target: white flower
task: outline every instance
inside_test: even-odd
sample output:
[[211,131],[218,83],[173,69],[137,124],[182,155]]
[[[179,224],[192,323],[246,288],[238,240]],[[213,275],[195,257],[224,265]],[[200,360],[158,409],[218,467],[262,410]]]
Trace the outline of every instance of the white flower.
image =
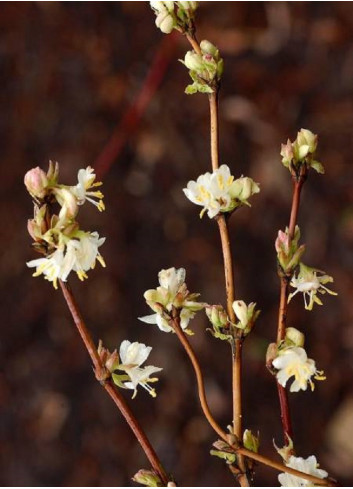
[[67,253],[73,254],[73,265],[72,269],[76,272],[80,280],[87,278],[86,272],[91,269],[94,269],[97,259],[104,268],[106,266],[103,258],[97,249],[105,242],[105,238],[99,238],[98,232],[78,232],[79,236],[79,240],[70,240],[67,245]]
[[53,283],[55,289],[57,289],[57,283],[58,279],[65,281],[67,280],[67,277],[71,270],[71,268],[67,258],[64,253],[64,247],[60,247],[53,253],[47,257],[37,259],[27,262],[27,266],[31,268],[36,267],[36,270],[33,276],[36,277],[43,274],[45,279]]
[[159,272],[158,277],[160,286],[155,289],[151,289],[145,292],[144,296],[148,305],[156,312],[154,314],[138,318],[142,321],[149,324],[156,324],[162,332],[172,332],[173,330],[169,323],[168,318],[165,317],[164,312],[171,312],[173,307],[180,309],[180,325],[183,330],[186,331],[190,320],[194,317],[196,312],[202,309],[206,305],[195,301],[200,294],[190,294],[185,283],[185,279],[186,273],[184,268],[176,269],[173,267]]
[[[299,457],[291,456],[286,464],[286,466],[300,471],[304,473],[312,475],[322,479],[326,478],[329,474],[324,470],[320,469],[315,456],[310,456],[306,459]],[[278,479],[282,487],[314,487],[314,484],[307,480],[287,473],[282,473],[278,475]]]
[[162,368],[151,366],[147,366],[143,368],[140,367],[147,359],[152,349],[151,347],[147,347],[145,344],[136,342],[132,343],[126,340],[121,343],[119,354],[121,361],[118,368],[126,373],[129,379],[122,381],[125,388],[134,390],[133,398],[137,393],[137,387],[140,385],[149,392],[152,397],[156,396],[155,390],[147,382],[154,382],[158,380],[157,378],[150,378],[151,375],[162,370]]
[[200,217],[207,211],[208,217],[212,218],[221,212],[229,212],[243,204],[249,205],[247,199],[253,194],[259,192],[259,186],[251,179],[246,177],[242,177],[234,181],[234,178],[231,174],[228,165],[222,165],[217,169],[212,174],[208,172],[198,177],[197,181],[189,181],[187,185],[183,190],[187,198],[192,202],[203,207]]
[[308,359],[305,349],[300,347],[289,347],[279,352],[279,354],[272,362],[273,365],[278,371],[276,376],[279,384],[285,387],[288,380],[294,376],[294,380],[290,388],[290,392],[297,392],[301,390],[307,391],[307,384],[309,383],[312,390],[314,390],[314,384],[311,378],[313,377],[317,380],[324,380],[323,372],[316,369],[315,361],[311,359]]
[[[96,176],[93,169],[89,166],[85,169],[80,169],[78,172],[78,184],[70,189],[77,199],[79,205],[82,205],[87,200],[93,204],[97,207],[99,211],[105,210],[105,207],[103,201],[104,196],[101,191],[91,190],[90,189],[101,186],[103,182],[95,182]],[[99,199],[97,201],[93,199]]]
[[[321,301],[317,294],[319,293],[323,294],[328,293],[331,295],[338,295],[326,287],[325,284],[333,282],[333,278],[316,269],[306,266],[302,263],[300,263],[300,269],[297,277],[293,276],[290,285],[298,290],[288,296],[288,303],[298,292],[303,293],[305,309],[312,310],[315,303],[322,305]],[[323,274],[318,277],[318,273]],[[309,303],[306,301],[308,296]]]
[[36,267],[36,272],[32,275],[36,277],[43,274],[45,279],[51,281],[57,290],[57,280],[67,281],[68,276],[72,270],[76,272],[80,280],[84,280],[87,276],[86,272],[95,267],[96,259],[100,262],[102,266],[105,266],[105,262],[97,249],[104,243],[105,238],[99,238],[98,232],[88,233],[81,231],[76,231],[76,238],[67,239],[61,234],[59,238],[60,245],[52,254],[47,257],[34,260],[27,263],[28,268]]

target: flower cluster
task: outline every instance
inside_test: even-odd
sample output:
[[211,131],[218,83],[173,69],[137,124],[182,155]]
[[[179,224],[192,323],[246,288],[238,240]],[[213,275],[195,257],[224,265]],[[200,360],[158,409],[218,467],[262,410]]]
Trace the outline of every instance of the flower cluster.
[[189,181],[187,185],[183,190],[187,198],[192,202],[203,207],[200,217],[207,211],[208,218],[212,218],[221,213],[231,212],[236,208],[245,205],[250,206],[248,199],[253,195],[260,191],[259,185],[250,178],[246,177],[242,177],[234,180],[227,165],[223,165],[212,173],[208,172],[198,177],[197,181]]
[[[115,384],[120,387],[133,390],[133,399],[136,395],[138,385],[144,388],[152,397],[156,397],[156,391],[148,384],[159,379],[150,376],[162,370],[162,368],[151,366],[146,366],[142,368],[141,366],[147,359],[152,349],[144,344],[136,342],[132,342],[125,340],[120,344],[119,354],[115,351],[111,353],[99,343],[98,353],[104,365],[110,373]],[[119,371],[124,373],[117,373]]]
[[184,268],[176,269],[174,267],[165,270],[161,270],[158,275],[160,286],[155,289],[147,290],[144,295],[147,303],[154,312],[154,314],[138,318],[143,322],[151,324],[157,324],[160,330],[166,332],[174,331],[169,322],[170,314],[174,308],[178,311],[180,319],[180,326],[186,333],[192,333],[187,329],[190,320],[194,317],[196,313],[205,307],[204,303],[196,302],[200,294],[188,292],[185,282],[186,273]]
[[[58,164],[50,162],[47,174],[38,167],[27,172],[24,181],[28,191],[35,201],[34,218],[28,221],[28,231],[34,241],[33,246],[43,257],[28,262],[26,266],[37,269],[32,276],[43,275],[45,279],[53,283],[56,289],[58,280],[66,281],[71,271],[75,271],[80,280],[87,278],[87,271],[94,268],[97,260],[105,267],[105,262],[99,251],[100,246],[104,243],[105,238],[100,238],[97,232],[86,232],[80,229],[76,218],[79,208],[85,201],[89,201],[101,211],[104,211],[103,194],[95,188],[100,186],[102,182],[95,182],[96,175],[91,167],[79,170],[78,175],[78,183],[74,186],[67,186],[58,183],[59,168]],[[59,204],[60,210],[58,214],[51,213],[54,203]]]
[[217,90],[224,68],[224,63],[217,47],[207,40],[203,40],[200,44],[200,53],[198,53],[193,50],[186,53],[184,60],[180,60],[189,70],[189,74],[193,81],[193,83],[187,86],[185,90],[186,94],[190,95],[198,92],[203,93],[212,93]]
[[312,310],[315,303],[322,306],[322,302],[317,293],[323,294],[327,293],[331,295],[337,295],[337,293],[327,288],[325,284],[333,282],[333,278],[321,271],[307,266],[300,262],[298,275],[293,277],[290,283],[291,287],[296,288],[295,292],[291,293],[288,298],[288,303],[298,292],[303,293],[305,309]]
[[188,1],[161,1],[151,0],[150,5],[156,15],[156,25],[163,33],[168,34],[172,32],[175,29],[183,33],[192,30],[193,24],[194,13],[198,6],[198,2]]
[[[322,479],[326,478],[328,474],[324,469],[320,469],[315,456],[309,456],[306,460],[301,457],[296,457],[292,455],[289,459],[285,462],[286,466]],[[290,474],[286,473],[282,473],[277,477],[282,487],[309,487],[313,486],[312,482],[302,478],[294,476]]]
[[233,302],[232,307],[238,321],[234,323],[231,322],[227,314],[222,305],[207,305],[205,309],[206,314],[213,327],[210,331],[213,336],[222,340],[232,341],[236,337],[244,337],[251,332],[256,320],[260,313],[260,311],[255,309],[256,307],[256,303],[251,303],[248,305],[243,301],[239,300]]
[[301,129],[297,134],[296,140],[292,143],[289,138],[286,144],[282,144],[281,148],[282,164],[297,176],[303,164],[307,169],[312,168],[319,173],[324,173],[324,168],[322,164],[314,159],[314,155],[316,151],[318,142],[318,137],[309,130],[307,129]]

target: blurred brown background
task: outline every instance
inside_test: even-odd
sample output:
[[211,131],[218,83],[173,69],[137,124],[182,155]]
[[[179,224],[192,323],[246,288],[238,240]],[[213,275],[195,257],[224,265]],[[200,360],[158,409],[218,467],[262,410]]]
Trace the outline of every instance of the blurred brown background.
[[[182,485],[234,486],[234,481],[219,459],[209,459],[209,448],[216,438],[201,415],[192,370],[175,337],[136,320],[149,312],[142,296],[146,289],[157,286],[157,271],[171,266],[186,267],[189,289],[202,292],[202,299],[211,303],[224,302],[222,261],[215,223],[197,218],[199,210],[182,195],[184,184],[210,168],[208,141],[208,106],[206,96],[182,94],[189,75],[178,61],[189,47],[183,38],[168,42],[154,26],[154,17],[147,2],[3,2],[0,13],[1,113],[0,118],[2,193],[1,315],[2,319],[0,393],[1,484],[6,485],[112,486],[129,485],[132,474],[149,464],[123,420],[97,382],[59,291],[41,278],[34,279],[24,263],[34,257],[26,230],[26,219],[32,215],[32,205],[23,185],[23,174],[34,165],[46,168],[49,159],[59,160],[63,183],[75,183],[77,169],[98,163],[104,179],[106,212],[101,214],[87,204],[81,213],[82,227],[108,237],[102,251],[108,266],[91,272],[85,285],[72,278],[72,286],[94,336],[112,349],[126,338],[153,346],[150,363],[163,367],[156,401],[141,390],[132,405],[165,464]],[[299,456],[317,455],[322,466],[345,485],[353,484],[352,296],[353,242],[352,176],[353,90],[353,4],[349,2],[203,2],[198,13],[198,35],[217,44],[226,60],[220,107],[222,162],[229,164],[235,175],[248,174],[261,184],[261,194],[253,199],[253,207],[236,212],[231,221],[238,298],[257,302],[262,311],[255,332],[246,340],[244,376],[244,426],[261,433],[262,453],[277,458],[271,441],[282,442],[275,383],[263,365],[266,346],[275,336],[278,295],[274,241],[277,231],[288,223],[291,194],[289,172],[280,165],[279,145],[303,126],[320,134],[319,156],[326,169],[326,176],[311,175],[304,191],[300,216],[303,241],[307,243],[306,262],[334,276],[338,298],[324,296],[324,307],[305,312],[299,296],[290,305],[289,324],[306,331],[308,353],[327,374],[327,381],[318,384],[315,391],[290,396]],[[223,428],[231,422],[230,359],[227,344],[214,340],[205,330],[207,322],[201,313],[193,325],[196,335],[191,339],[204,368],[212,411]],[[124,114],[137,97],[157,50],[162,53],[155,69],[162,83],[134,129],[124,123],[125,143],[110,164],[103,150]],[[256,482],[258,486],[277,485],[275,472],[258,467]]]

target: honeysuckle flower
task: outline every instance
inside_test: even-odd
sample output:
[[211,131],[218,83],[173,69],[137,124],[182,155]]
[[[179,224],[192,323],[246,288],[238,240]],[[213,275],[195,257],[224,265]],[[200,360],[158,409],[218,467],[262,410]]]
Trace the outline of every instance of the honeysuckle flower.
[[314,154],[317,148],[318,141],[318,137],[309,130],[307,129],[302,129],[298,132],[296,140],[292,142],[288,139],[287,143],[281,146],[282,164],[291,171],[297,171],[302,164],[306,164],[307,168],[311,167],[319,173],[324,173],[324,169],[321,163],[315,160],[314,159]]
[[234,301],[232,306],[236,316],[239,321],[235,326],[243,330],[246,334],[251,331],[256,320],[260,313],[260,311],[255,309],[257,303],[250,303],[248,306],[243,300],[237,300],[239,301]]
[[126,375],[112,374],[113,380],[118,386],[134,390],[133,397],[136,397],[138,384],[142,386],[152,397],[156,397],[156,391],[148,384],[159,380],[150,376],[162,370],[162,368],[151,366],[146,366],[141,369],[141,366],[147,359],[152,349],[144,344],[136,342],[132,343],[126,340],[121,343],[119,351],[120,361],[119,365],[117,369],[125,372]]
[[[322,479],[326,478],[329,474],[324,470],[319,468],[319,465],[315,456],[309,456],[306,460],[301,457],[296,457],[292,455],[286,463],[286,466],[300,471],[304,473],[312,475]],[[305,479],[298,477],[292,475],[287,473],[282,473],[278,475],[278,479],[282,487],[314,487],[313,483]]]
[[278,371],[276,375],[279,384],[285,387],[288,381],[291,377],[295,377],[291,385],[290,390],[292,392],[297,392],[301,390],[307,391],[308,382],[312,390],[314,390],[314,384],[312,380],[312,376],[316,380],[324,380],[325,378],[322,371],[318,371],[314,360],[308,358],[305,349],[300,347],[289,347],[278,351],[278,355],[272,362],[272,364]]
[[53,283],[54,289],[58,287],[57,283],[60,278],[63,282],[67,281],[68,276],[72,270],[76,272],[80,280],[84,280],[87,276],[86,272],[90,269],[94,268],[97,260],[105,267],[103,258],[97,249],[104,243],[105,238],[100,238],[97,232],[89,233],[90,232],[77,231],[75,237],[70,239],[59,233],[59,241],[58,248],[52,253],[46,257],[41,258],[28,262],[27,266],[31,268],[37,268],[33,276],[36,277],[43,274],[45,279]]
[[333,278],[327,275],[323,272],[317,269],[312,268],[300,263],[298,275],[293,277],[290,283],[291,287],[296,288],[295,292],[291,293],[288,298],[288,302],[298,293],[303,293],[305,309],[312,310],[315,303],[322,306],[322,302],[318,296],[318,293],[323,294],[327,293],[331,295],[337,295],[337,293],[327,288],[325,284],[333,282]]
[[26,187],[28,191],[34,198],[43,199],[47,192],[48,180],[47,175],[41,168],[37,167],[30,170],[25,174],[24,181]]
[[57,289],[58,287],[57,282],[60,278],[62,281],[66,281],[71,269],[64,253],[64,246],[62,246],[46,257],[37,259],[27,262],[27,266],[31,268],[37,268],[33,276],[36,277],[43,274],[45,279],[53,283],[54,288]]
[[70,190],[77,200],[78,205],[82,205],[86,200],[90,202],[97,207],[99,211],[105,210],[105,207],[103,201],[104,196],[101,191],[91,190],[92,189],[101,186],[103,182],[95,182],[96,176],[93,169],[89,166],[85,169],[80,169],[78,172],[78,183],[75,187],[70,187]]
[[75,233],[77,239],[70,239],[67,244],[67,253],[70,257],[70,262],[72,265],[72,270],[76,272],[81,281],[87,278],[86,272],[91,269],[94,269],[97,261],[105,268],[105,262],[98,249],[105,241],[105,238],[100,238],[97,232],[89,232],[79,231]]
[[278,262],[284,273],[288,275],[292,274],[295,269],[298,265],[303,254],[305,250],[305,245],[298,246],[299,241],[300,237],[300,231],[299,226],[296,226],[294,236],[292,241],[289,236],[289,231],[288,226],[283,233],[280,229],[278,232],[278,236],[275,242],[275,250],[276,248]]
[[187,328],[190,321],[195,315],[195,313],[205,307],[205,304],[196,301],[200,294],[190,294],[185,283],[186,272],[184,268],[176,269],[173,267],[168,269],[160,271],[158,275],[160,286],[155,289],[147,290],[144,295],[147,303],[155,313],[150,315],[138,318],[142,321],[149,324],[157,324],[160,330],[166,332],[172,332],[173,330],[169,323],[168,313],[172,311],[173,307],[179,310],[180,321],[180,325],[183,330],[188,332]]
[[200,217],[207,211],[208,218],[212,218],[221,212],[229,212],[242,205],[249,205],[248,198],[252,195],[260,191],[259,186],[252,179],[244,177],[234,180],[227,165],[222,165],[212,173],[208,172],[198,177],[197,181],[189,181],[187,185],[183,190],[187,198],[192,202],[203,207]]

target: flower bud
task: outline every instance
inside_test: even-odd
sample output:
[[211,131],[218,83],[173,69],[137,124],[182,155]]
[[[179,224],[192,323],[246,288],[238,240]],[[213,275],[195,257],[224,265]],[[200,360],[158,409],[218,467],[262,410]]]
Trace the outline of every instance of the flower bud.
[[260,311],[255,309],[257,303],[251,303],[247,306],[244,301],[234,301],[232,306],[235,313],[240,322],[236,324],[236,327],[242,329],[246,336],[252,329],[256,320],[260,313]]
[[203,40],[200,44],[200,48],[203,54],[208,54],[212,56],[216,60],[218,60],[219,56],[219,51],[217,47],[207,40]]
[[153,0],[149,2],[152,9],[159,13],[166,10],[170,12],[173,12],[174,8],[174,2],[172,1],[159,1]]
[[164,486],[159,476],[152,470],[140,469],[134,476],[132,479],[133,481],[145,486],[150,487],[160,487]]
[[286,144],[282,144],[281,146],[281,150],[280,154],[282,157],[282,163],[285,167],[289,168],[294,157],[294,154],[292,144],[290,140],[288,139]]
[[289,327],[284,331],[286,332],[285,337],[285,341],[288,342],[292,345],[293,344],[298,347],[303,347],[304,345],[305,338],[304,334],[295,328],[293,327]]
[[37,167],[30,170],[25,174],[24,181],[26,187],[29,193],[35,198],[42,199],[45,197],[47,190],[46,190],[48,183],[48,179],[46,174],[41,168]]
[[251,430],[246,429],[243,434],[243,443],[244,447],[251,451],[255,453],[258,453],[259,443],[260,445],[259,438],[252,434]]
[[297,140],[296,141],[299,147],[300,148],[304,146],[307,146],[307,153],[311,153],[312,154],[316,151],[317,147],[318,140],[318,136],[314,134],[309,130],[303,128],[298,132],[297,136]]
[[173,16],[166,10],[161,12],[157,15],[155,22],[156,26],[164,33],[167,34],[171,33],[173,29],[175,26],[175,20]]
[[212,324],[215,328],[221,328],[227,326],[228,322],[228,317],[226,312],[222,306],[220,305],[208,305],[205,309],[208,318]]
[[287,227],[284,232],[280,230],[278,233],[278,236],[275,242],[275,248],[277,252],[277,256],[278,262],[281,268],[286,275],[291,275],[295,269],[299,264],[302,256],[305,250],[305,245],[297,246],[300,238],[300,231],[299,226],[296,226],[294,236],[291,241],[289,237],[289,231]]
[[254,194],[259,193],[260,191],[259,185],[250,178],[248,177],[241,177],[233,182],[231,190],[231,195],[235,198],[245,203],[246,203],[250,196]]
[[185,10],[195,11],[198,7],[199,2],[193,1],[179,1],[177,2],[176,2],[178,6],[183,8]]
[[234,301],[233,304],[233,309],[237,317],[244,329],[247,324],[248,320],[248,310],[247,306],[244,301]]
[[78,211],[78,205],[77,200],[74,194],[67,188],[61,187],[63,188],[54,188],[53,192],[58,202],[62,208],[59,214],[59,220],[61,225],[65,221],[73,218],[77,215]]
[[198,54],[193,51],[188,51],[185,56],[184,61],[185,66],[190,70],[193,71],[201,71],[204,69],[204,65],[203,61],[202,56]]

